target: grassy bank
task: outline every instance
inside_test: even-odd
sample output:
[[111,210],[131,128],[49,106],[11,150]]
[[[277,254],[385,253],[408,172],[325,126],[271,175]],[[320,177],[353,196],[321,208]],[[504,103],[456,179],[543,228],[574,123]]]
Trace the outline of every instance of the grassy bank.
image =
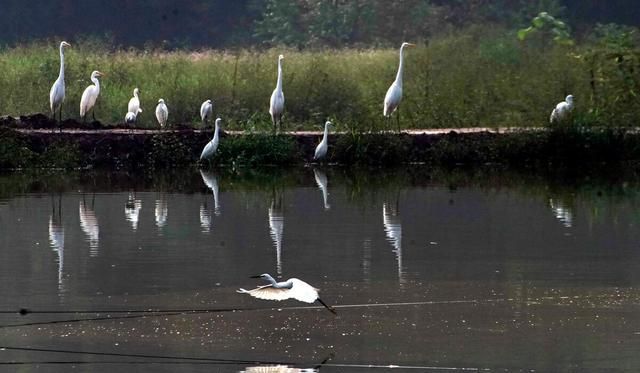
[[[142,126],[156,127],[154,111],[158,98],[163,97],[169,106],[169,123],[192,123],[198,121],[199,105],[207,98],[213,98],[215,114],[224,117],[226,128],[259,131],[271,129],[268,111],[269,96],[275,85],[277,54],[284,53],[284,89],[286,100],[286,129],[319,128],[326,118],[333,118],[342,129],[357,132],[383,129],[387,126],[381,115],[383,97],[396,72],[398,59],[396,49],[297,51],[293,50],[172,52],[137,50],[122,50],[94,42],[79,42],[66,52],[66,78],[67,94],[63,117],[78,118],[80,95],[89,82],[90,71],[97,69],[107,74],[102,80],[102,90],[96,110],[96,118],[105,123],[121,122],[134,86],[140,88],[143,111],[139,119]],[[584,125],[633,126],[640,115],[640,102],[634,94],[640,85],[639,53],[632,45],[624,49],[598,41],[572,46],[556,45],[537,40],[518,41],[513,31],[472,29],[438,38],[407,52],[403,103],[401,107],[402,127],[409,128],[476,126],[529,126],[546,124],[551,110],[568,92],[577,97],[576,120]],[[37,112],[48,113],[48,92],[60,68],[56,41],[6,49],[0,52],[0,115],[18,115]]]

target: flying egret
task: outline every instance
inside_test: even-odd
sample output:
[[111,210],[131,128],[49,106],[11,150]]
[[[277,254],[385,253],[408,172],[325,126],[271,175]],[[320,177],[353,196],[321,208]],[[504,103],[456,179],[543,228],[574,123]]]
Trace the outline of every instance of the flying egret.
[[567,118],[573,109],[574,105],[574,99],[573,95],[569,95],[564,99],[566,100],[559,103],[552,112],[550,116],[550,122],[551,124],[564,122]]
[[213,107],[212,100],[208,99],[202,103],[200,110],[200,114],[203,126],[206,125],[208,120],[212,117],[213,113]]
[[260,286],[251,290],[247,290],[240,288],[237,293],[248,294],[259,299],[280,301],[292,298],[305,303],[312,303],[317,301],[334,314],[336,314],[335,309],[322,301],[319,297],[318,290],[302,280],[295,278],[291,278],[283,282],[277,282],[269,273],[250,277],[252,278],[261,278],[269,282],[269,284]]
[[333,125],[330,121],[326,121],[324,129],[324,133],[323,137],[321,141],[317,146],[315,150],[314,156],[314,160],[318,160],[322,159],[326,156],[328,147],[328,137],[329,127]]
[[142,112],[142,109],[138,108],[136,112],[128,112],[125,116],[125,123],[130,124],[134,124],[137,120],[137,115]]
[[54,120],[57,109],[60,113],[59,119],[61,123],[62,105],[65,98],[64,65],[64,47],[71,47],[71,45],[65,41],[62,41],[59,46],[60,62],[60,69],[58,77],[53,84],[50,91],[50,107]]
[[[400,50],[399,65],[396,78],[387,91],[385,96],[383,110],[383,115],[389,120],[394,111],[398,108],[402,99],[403,79],[404,57],[404,49],[407,47],[415,47],[415,44],[404,42],[401,46]],[[398,131],[400,131],[399,113],[398,115]]]
[[155,113],[159,124],[160,124],[161,129],[164,129],[167,124],[168,116],[168,109],[166,104],[165,103],[164,99],[160,98],[158,101],[158,105],[156,107]]
[[282,117],[284,109],[284,103],[285,101],[282,89],[282,61],[285,57],[283,55],[279,55],[278,60],[278,70],[277,83],[276,87],[273,92],[270,99],[270,107],[269,112],[271,116],[275,131],[278,132]]
[[138,113],[138,109],[140,109],[139,88],[136,87],[133,92],[133,97],[129,100],[128,105],[128,112],[134,113]]
[[[88,86],[84,91],[81,98],[80,105],[80,117],[84,120],[86,115],[94,106],[99,95],[100,91],[100,83],[98,77],[105,75],[98,71],[93,71],[91,74],[91,80],[94,84]],[[95,122],[95,111],[91,113]]]
[[221,122],[221,118],[217,118],[215,121],[215,126],[213,139],[209,141],[203,149],[202,154],[201,152],[200,160],[210,159],[214,154],[218,148],[219,140],[219,129]]

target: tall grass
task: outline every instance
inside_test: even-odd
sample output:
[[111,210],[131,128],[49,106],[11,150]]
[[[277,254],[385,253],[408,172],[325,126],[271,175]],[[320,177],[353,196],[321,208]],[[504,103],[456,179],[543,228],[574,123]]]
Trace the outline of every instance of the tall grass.
[[[154,112],[158,98],[164,98],[169,108],[169,123],[199,123],[199,105],[207,98],[213,99],[215,114],[224,118],[225,128],[263,131],[271,128],[268,110],[269,97],[275,85],[277,54],[284,54],[285,129],[320,129],[326,118],[332,118],[342,130],[357,132],[384,129],[389,125],[382,117],[382,101],[387,88],[394,79],[398,61],[396,49],[299,51],[278,49],[263,51],[244,50],[234,51],[169,52],[138,50],[119,50],[93,42],[79,42],[66,51],[66,97],[62,118],[78,118],[80,95],[88,84],[91,70],[99,70],[107,74],[101,79],[102,89],[96,109],[96,119],[108,123],[122,122],[134,87],[140,87],[143,112],[139,117],[139,125],[156,128]],[[544,46],[520,43],[512,32],[502,30],[482,31],[471,29],[460,33],[443,36],[415,49],[407,50],[403,101],[400,109],[402,128],[421,128],[473,126],[534,126],[546,124],[552,108],[569,93],[576,95],[578,119],[596,111],[610,125],[626,125],[640,114],[640,100],[629,100],[625,106],[603,105],[595,111],[590,100],[593,66],[579,57],[584,47]],[[18,46],[0,51],[0,115],[20,115],[38,112],[49,113],[48,92],[58,73],[59,62],[57,41]],[[621,82],[614,67],[598,69],[599,79],[610,84],[637,84],[638,79],[629,83]],[[617,97],[599,97],[599,102],[613,102]]]

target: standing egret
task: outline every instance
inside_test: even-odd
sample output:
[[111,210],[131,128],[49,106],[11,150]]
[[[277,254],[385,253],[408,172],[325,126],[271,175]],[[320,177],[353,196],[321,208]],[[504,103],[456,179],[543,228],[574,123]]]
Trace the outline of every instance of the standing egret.
[[271,116],[275,131],[278,132],[282,117],[284,109],[284,103],[285,101],[282,89],[282,61],[285,57],[283,55],[279,55],[278,62],[278,70],[277,83],[276,87],[273,92],[270,99],[270,107],[269,112]]
[[218,148],[219,140],[219,129],[221,122],[221,118],[217,118],[215,121],[214,135],[211,141],[208,142],[203,149],[202,154],[201,152],[200,160],[210,159],[214,154]]
[[208,99],[202,103],[200,110],[200,114],[203,126],[207,124],[207,122],[213,115],[213,107],[212,100]]
[[164,99],[160,98],[158,101],[158,104],[155,111],[155,114],[159,124],[160,124],[161,129],[164,129],[167,124],[168,116],[168,109],[166,104],[165,103]]
[[[410,43],[404,42],[401,46],[400,50],[399,65],[396,78],[387,91],[384,99],[383,116],[389,119],[393,113],[399,106],[402,99],[402,94],[404,59],[404,47],[415,47],[415,45]],[[398,113],[398,131],[400,131],[400,119]]]
[[[80,117],[84,120],[86,115],[94,106],[99,95],[100,91],[100,83],[98,77],[105,75],[98,71],[93,71],[91,74],[91,80],[94,84],[88,86],[84,91],[81,98],[80,105]],[[95,121],[95,111],[92,111],[93,120]]]
[[566,100],[559,103],[552,112],[550,116],[550,124],[559,123],[564,122],[567,118],[573,109],[574,105],[574,99],[573,95],[569,95],[564,99]]
[[237,293],[248,294],[259,299],[280,301],[292,298],[305,303],[312,303],[317,301],[334,314],[336,314],[335,309],[322,301],[319,297],[318,290],[302,280],[295,278],[291,278],[283,282],[277,282],[269,273],[250,277],[252,278],[261,278],[270,283],[251,290],[247,290],[240,288]]
[[58,77],[53,84],[50,91],[50,107],[54,120],[57,109],[60,113],[59,119],[61,123],[62,106],[65,96],[64,68],[64,47],[71,47],[71,45],[65,41],[62,41],[59,46],[60,62],[60,68]]
[[128,105],[128,112],[133,113],[138,113],[140,108],[139,89],[136,87],[133,92],[133,97],[129,100]]
[[328,148],[328,137],[329,127],[333,125],[330,121],[326,121],[324,129],[324,133],[323,137],[321,141],[317,146],[315,150],[314,156],[313,160],[318,160],[322,159],[326,156]]
[[137,120],[137,115],[142,112],[142,109],[138,108],[136,112],[128,112],[125,116],[125,123],[130,124],[134,124]]

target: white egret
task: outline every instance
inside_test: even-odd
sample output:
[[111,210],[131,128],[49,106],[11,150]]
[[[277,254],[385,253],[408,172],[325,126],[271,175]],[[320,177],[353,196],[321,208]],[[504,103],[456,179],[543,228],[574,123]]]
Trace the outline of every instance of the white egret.
[[217,118],[215,121],[215,125],[214,134],[213,138],[204,147],[200,157],[200,160],[210,159],[214,154],[218,148],[219,140],[219,129],[221,122],[221,118]]
[[125,116],[125,123],[130,124],[132,124],[136,122],[137,120],[137,115],[142,112],[142,109],[138,108],[136,112],[128,112]]
[[317,146],[315,150],[314,156],[314,160],[318,160],[322,159],[326,156],[328,148],[328,135],[329,129],[332,125],[331,121],[326,121],[324,129],[324,133],[323,137],[321,141]]
[[573,95],[569,95],[564,99],[566,100],[559,103],[552,112],[550,116],[550,123],[552,124],[556,123],[560,123],[566,120],[570,113],[573,109],[574,105],[574,99]]
[[133,92],[133,97],[129,100],[128,105],[128,112],[134,113],[138,113],[138,109],[140,109],[139,88],[136,87]]
[[[383,110],[383,116],[389,119],[393,113],[399,106],[402,99],[403,81],[404,57],[404,49],[407,47],[414,47],[415,45],[410,43],[404,42],[401,46],[400,50],[399,65],[396,78],[387,91],[385,96]],[[398,113],[398,130],[400,130],[399,117]]]
[[64,47],[71,47],[71,45],[65,41],[62,41],[59,46],[60,62],[60,68],[58,77],[53,84],[50,91],[50,106],[53,117],[55,120],[55,114],[58,109],[60,113],[59,118],[61,122],[62,106],[63,102],[65,98],[65,91],[64,72],[65,68],[64,61]]
[[[105,75],[98,71],[93,71],[91,74],[91,80],[94,84],[88,86],[84,91],[81,98],[80,105],[80,117],[84,120],[86,115],[94,106],[99,95],[100,91],[100,83],[98,77]],[[93,119],[95,120],[95,112],[92,112]]]
[[168,115],[168,109],[166,104],[165,103],[164,99],[160,98],[158,101],[158,105],[156,107],[155,114],[159,124],[162,130],[167,125]]
[[291,278],[283,282],[277,282],[269,273],[250,277],[252,278],[261,278],[270,283],[251,290],[247,290],[240,288],[237,293],[248,294],[259,299],[280,301],[292,298],[305,303],[313,303],[317,301],[334,314],[336,314],[335,309],[324,302],[319,298],[318,289],[299,279],[295,278]]
[[271,116],[275,131],[278,132],[282,117],[284,109],[284,101],[285,103],[284,95],[282,89],[282,61],[285,57],[283,55],[279,55],[278,60],[278,71],[277,82],[276,87],[273,92],[270,99],[270,107],[269,112]]
[[204,125],[206,125],[208,120],[213,116],[213,107],[212,100],[208,99],[202,103],[200,110],[200,114],[203,126]]

